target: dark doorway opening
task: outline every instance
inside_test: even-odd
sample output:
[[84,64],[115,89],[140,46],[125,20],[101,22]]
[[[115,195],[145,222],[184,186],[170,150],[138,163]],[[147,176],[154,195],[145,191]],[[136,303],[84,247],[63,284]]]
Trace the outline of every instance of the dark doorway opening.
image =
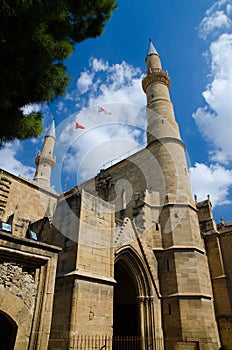
[[0,338],[1,350],[13,350],[14,348],[16,338],[17,330],[17,326],[15,322],[6,314],[1,311],[0,312]]
[[113,317],[114,323],[113,327],[114,331],[114,336],[138,336],[139,334],[138,308],[137,297],[138,294],[135,282],[129,270],[123,263],[119,261],[115,265],[115,279],[117,283],[114,288],[114,315]]

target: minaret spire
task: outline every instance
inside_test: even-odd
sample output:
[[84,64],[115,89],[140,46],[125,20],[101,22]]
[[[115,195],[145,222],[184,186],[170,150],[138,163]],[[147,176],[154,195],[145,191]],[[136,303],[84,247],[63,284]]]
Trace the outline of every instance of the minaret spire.
[[[173,194],[176,201],[183,201],[182,192],[186,195],[184,201],[192,202],[192,196],[188,173],[185,151],[185,146],[181,140],[178,124],[176,123],[174,111],[169,92],[170,84],[170,78],[167,72],[163,70],[160,57],[157,53],[151,41],[148,53],[149,53],[146,57],[146,63],[147,73],[142,82],[142,86],[147,98],[147,113],[148,117],[147,136],[148,145],[152,148],[155,153],[155,157],[160,160],[160,165],[162,169],[165,180],[165,188],[161,196],[162,200],[167,197],[167,194]],[[181,191],[176,191],[176,188],[181,189]],[[181,165],[179,169],[176,164]],[[161,157],[161,151],[164,152]],[[175,181],[175,186],[172,185]]]
[[[168,72],[163,70],[160,57],[155,48],[151,40],[150,41],[148,53],[146,57],[146,62],[147,74],[142,82],[142,86],[145,93],[147,97],[147,106],[148,120],[147,135],[148,143],[149,143],[156,139],[160,139],[162,137],[174,136],[175,137],[180,138],[179,129],[175,119],[172,103],[170,99],[169,89],[171,84],[170,79]],[[161,128],[159,124],[164,124],[164,121],[166,121],[166,126]]]
[[153,44],[151,39],[149,39],[149,47],[148,51],[147,56],[154,54],[159,55]]
[[55,135],[55,120],[53,119],[51,124],[49,128],[46,136],[51,136],[55,139],[56,138]]
[[49,188],[50,186],[51,171],[53,167],[55,164],[56,159],[53,155],[54,148],[55,142],[55,123],[54,118],[44,138],[44,141],[41,153],[37,153],[35,160],[36,168],[35,176],[34,177],[34,181],[38,183],[38,184]]

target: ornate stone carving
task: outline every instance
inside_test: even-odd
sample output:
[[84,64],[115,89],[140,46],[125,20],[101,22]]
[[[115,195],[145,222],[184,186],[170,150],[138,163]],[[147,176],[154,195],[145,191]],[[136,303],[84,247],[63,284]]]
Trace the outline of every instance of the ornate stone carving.
[[135,216],[139,214],[141,209],[144,207],[145,192],[143,191],[139,192],[136,192],[134,195],[134,201],[133,212],[133,216]]
[[53,167],[56,161],[56,156],[50,156],[52,155],[46,156],[42,155],[41,152],[38,152],[35,159],[35,163],[38,167],[39,164],[43,164],[44,163],[50,165],[52,167]]
[[101,170],[99,174],[96,176],[95,181],[95,188],[101,198],[107,201],[108,199],[109,191],[113,186],[112,181],[111,183],[112,176],[108,173],[103,170]]
[[146,90],[149,85],[156,82],[161,83],[165,85],[170,89],[170,84],[171,86],[170,79],[170,78],[167,72],[162,70],[155,70],[148,74],[142,81],[142,86],[145,93],[146,93]]

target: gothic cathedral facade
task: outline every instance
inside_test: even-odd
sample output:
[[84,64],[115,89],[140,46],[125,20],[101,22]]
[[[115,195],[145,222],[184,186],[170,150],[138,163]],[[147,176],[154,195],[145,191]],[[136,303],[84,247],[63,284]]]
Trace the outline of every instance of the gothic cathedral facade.
[[151,41],[146,59],[146,75],[143,79],[142,86],[147,98],[147,147],[108,168],[103,170],[93,179],[62,194],[58,194],[50,188],[50,178],[55,159],[53,152],[55,140],[54,121],[45,139],[42,152],[36,156],[36,173],[33,180],[15,176],[3,170],[0,171],[0,327],[0,333],[3,340],[2,350],[49,349],[53,350],[107,348],[116,348],[115,340],[122,339],[120,350],[126,345],[129,350],[133,348],[132,341],[136,340],[135,350],[155,350],[188,349],[217,350],[222,346],[227,350],[232,350],[232,222],[216,224],[213,217],[210,198],[198,203],[192,196],[185,152],[185,146],[181,138],[169,93],[170,77],[162,67],[160,57]]

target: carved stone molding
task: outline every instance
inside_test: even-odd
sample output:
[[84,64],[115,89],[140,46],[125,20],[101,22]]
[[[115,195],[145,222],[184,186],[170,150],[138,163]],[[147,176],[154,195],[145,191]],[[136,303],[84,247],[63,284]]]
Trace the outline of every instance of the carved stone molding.
[[155,83],[161,83],[165,85],[170,89],[171,81],[170,83],[170,78],[167,72],[162,70],[157,70],[159,71],[153,71],[145,77],[142,81],[142,86],[145,93],[146,93],[147,88],[150,84]]
[[56,156],[50,156],[50,157],[42,155],[39,151],[36,156],[35,163],[38,167],[39,163],[40,165],[45,163],[46,164],[47,164],[52,167],[53,167],[56,161]]
[[5,177],[0,177],[0,210],[3,212],[6,206],[8,197],[10,190],[11,181]]
[[113,186],[112,181],[111,183],[112,176],[108,173],[103,170],[101,170],[99,174],[96,176],[95,181],[95,188],[101,198],[107,201],[108,199],[109,191]]
[[149,302],[153,302],[154,297],[152,296],[138,296],[137,299],[138,301],[145,304]]
[[139,192],[134,193],[134,199],[133,212],[133,216],[135,216],[139,214],[141,210],[144,206],[145,192],[143,191]]

